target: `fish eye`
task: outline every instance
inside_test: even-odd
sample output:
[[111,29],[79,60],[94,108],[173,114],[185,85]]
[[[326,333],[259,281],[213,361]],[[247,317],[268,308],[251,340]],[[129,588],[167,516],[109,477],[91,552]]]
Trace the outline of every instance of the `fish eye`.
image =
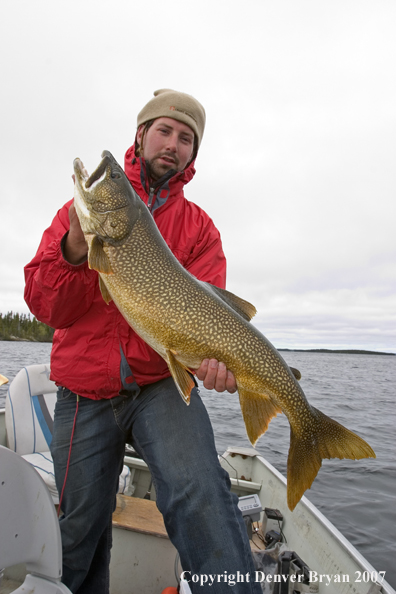
[[121,176],[120,172],[114,171],[112,171],[111,174],[111,178],[114,179],[120,179],[121,177]]

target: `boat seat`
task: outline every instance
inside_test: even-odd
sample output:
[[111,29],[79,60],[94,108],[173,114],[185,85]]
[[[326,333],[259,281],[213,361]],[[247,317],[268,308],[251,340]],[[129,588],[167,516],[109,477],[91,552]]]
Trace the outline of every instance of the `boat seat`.
[[[7,444],[10,449],[19,454],[33,466],[45,482],[55,504],[59,504],[59,497],[55,481],[52,457],[50,451],[50,445],[52,440],[53,422],[57,388],[54,382],[49,379],[50,373],[50,364],[40,364],[27,366],[21,369],[10,384],[7,392],[5,418],[7,437]],[[119,493],[124,493],[129,486],[130,478],[130,469],[124,464],[119,481]]]
[[62,570],[62,551],[59,524],[54,505],[47,488],[40,476],[27,461],[4,446],[0,446],[0,524],[1,528],[0,549],[0,567],[5,569],[24,562],[28,573],[24,582],[14,593],[40,592],[42,594],[70,594],[70,590],[60,581]]
[[118,494],[116,509],[113,514],[112,522],[114,527],[150,535],[167,539],[169,538],[165,528],[163,518],[154,501]]

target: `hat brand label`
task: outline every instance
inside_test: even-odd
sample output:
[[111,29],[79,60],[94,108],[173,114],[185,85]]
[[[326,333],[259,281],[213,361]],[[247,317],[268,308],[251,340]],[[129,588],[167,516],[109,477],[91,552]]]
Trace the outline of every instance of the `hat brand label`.
[[184,110],[178,108],[174,106],[170,106],[169,109],[171,111],[176,111],[182,113],[186,115],[190,118],[195,122],[197,123],[197,119],[194,116],[194,115]]

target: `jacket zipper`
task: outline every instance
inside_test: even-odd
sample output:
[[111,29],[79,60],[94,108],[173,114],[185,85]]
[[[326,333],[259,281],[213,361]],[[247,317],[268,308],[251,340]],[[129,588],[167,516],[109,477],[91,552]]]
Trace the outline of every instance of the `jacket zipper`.
[[154,188],[152,187],[150,187],[149,192],[148,207],[151,213],[152,207],[152,203],[154,195]]

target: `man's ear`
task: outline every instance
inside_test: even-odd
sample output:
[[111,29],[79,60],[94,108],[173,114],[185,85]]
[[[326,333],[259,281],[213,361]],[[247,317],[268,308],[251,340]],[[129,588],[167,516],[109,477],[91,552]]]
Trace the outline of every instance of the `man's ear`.
[[136,139],[140,146],[141,143],[141,140],[144,128],[144,124],[141,124],[137,130]]

